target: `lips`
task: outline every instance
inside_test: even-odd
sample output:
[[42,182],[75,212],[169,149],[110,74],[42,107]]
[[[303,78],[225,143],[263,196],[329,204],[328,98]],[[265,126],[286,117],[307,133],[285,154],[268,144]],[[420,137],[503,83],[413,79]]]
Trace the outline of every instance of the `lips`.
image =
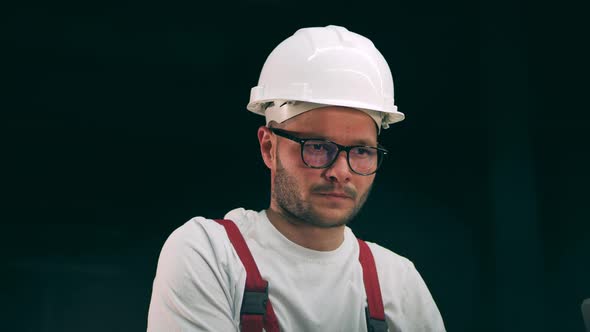
[[317,194],[330,197],[342,198],[345,199],[347,198],[349,199],[353,198],[345,193],[337,192],[322,192]]
[[311,193],[314,195],[318,195],[327,199],[331,199],[335,201],[345,200],[349,199],[355,201],[357,197],[357,193],[355,189],[351,186],[337,186],[333,184],[327,184],[323,185],[319,185],[311,188]]

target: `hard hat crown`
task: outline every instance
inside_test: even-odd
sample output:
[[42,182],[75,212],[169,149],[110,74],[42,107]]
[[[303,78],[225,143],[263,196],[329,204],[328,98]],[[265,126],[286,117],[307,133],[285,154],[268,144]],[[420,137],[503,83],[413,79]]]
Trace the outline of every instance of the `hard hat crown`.
[[[368,112],[381,127],[387,128],[389,124],[403,120],[404,116],[394,104],[393,83],[392,75],[385,59],[369,39],[339,26],[328,26],[321,28],[303,28],[279,44],[268,57],[261,72],[258,85],[251,90],[250,102],[247,107],[251,111],[268,117],[268,112],[286,102],[304,102],[322,106],[330,105],[351,107]],[[290,115],[282,110],[278,123],[287,119]]]

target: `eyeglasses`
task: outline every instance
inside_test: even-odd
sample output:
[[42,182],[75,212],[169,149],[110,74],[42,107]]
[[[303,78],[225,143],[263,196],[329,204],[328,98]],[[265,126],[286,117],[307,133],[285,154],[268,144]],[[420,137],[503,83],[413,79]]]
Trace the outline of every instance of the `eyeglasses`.
[[276,128],[268,128],[275,134],[301,144],[301,156],[304,164],[311,168],[321,169],[330,167],[335,161],[341,151],[345,151],[347,155],[347,161],[350,168],[354,173],[365,176],[373,174],[377,171],[380,165],[388,151],[381,147],[375,147],[359,145],[349,146],[344,146],[331,141],[319,138],[300,138],[293,135],[286,131]]

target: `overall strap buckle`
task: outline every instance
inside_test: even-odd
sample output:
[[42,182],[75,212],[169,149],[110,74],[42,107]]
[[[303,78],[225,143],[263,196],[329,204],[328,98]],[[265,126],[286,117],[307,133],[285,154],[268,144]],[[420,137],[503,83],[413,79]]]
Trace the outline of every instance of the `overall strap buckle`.
[[263,292],[257,291],[250,291],[246,290],[244,293],[241,310],[241,314],[254,315],[265,315],[267,311],[267,305],[269,297],[268,294],[268,284]]

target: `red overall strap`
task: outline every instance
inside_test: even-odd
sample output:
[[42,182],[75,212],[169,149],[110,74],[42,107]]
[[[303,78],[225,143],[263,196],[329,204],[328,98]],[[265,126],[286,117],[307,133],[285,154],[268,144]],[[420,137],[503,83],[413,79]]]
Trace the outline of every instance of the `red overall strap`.
[[235,223],[229,220],[214,219],[216,222],[224,226],[229,239],[243,264],[247,274],[245,287],[244,298],[242,303],[240,320],[242,332],[261,332],[263,328],[267,332],[279,332],[279,327],[277,319],[268,296],[268,282],[262,278],[260,273],[248,247],[241,233]]
[[363,278],[367,300],[368,309],[367,310],[367,326],[369,332],[376,331],[387,331],[387,325],[385,321],[385,315],[381,292],[374,258],[367,243],[360,239],[357,239],[359,244],[359,260],[361,264],[363,272]]

